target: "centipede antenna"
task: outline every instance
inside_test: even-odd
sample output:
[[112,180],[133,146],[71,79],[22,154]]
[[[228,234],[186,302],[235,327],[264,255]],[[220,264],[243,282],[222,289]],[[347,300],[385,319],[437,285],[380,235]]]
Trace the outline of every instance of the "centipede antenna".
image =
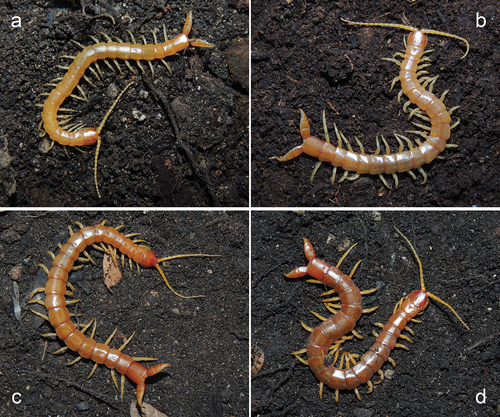
[[[355,25],[371,26],[386,27],[398,28],[414,32],[420,30],[416,28],[409,26],[399,24],[385,23],[376,23],[356,22],[341,18],[341,20],[347,23]],[[466,44],[466,52],[461,59],[464,59],[467,55],[469,51],[469,44],[467,40],[459,36],[435,30],[429,29],[420,29],[421,32],[433,35],[437,35],[454,38],[460,40]]]
[[389,27],[398,28],[411,31],[413,32],[418,30],[417,28],[400,24],[384,23],[376,23],[358,22],[352,21],[342,18],[339,19],[343,21],[350,24],[357,25],[370,26]]
[[448,304],[442,300],[438,297],[433,294],[426,291],[427,296],[428,296],[448,307],[456,316],[465,327],[469,330],[471,329],[464,323],[464,322],[452,307]]
[[456,316],[465,327],[469,330],[471,329],[464,323],[464,322],[457,313],[450,305],[433,294],[425,290],[425,287],[423,277],[422,265],[420,260],[417,255],[415,250],[409,240],[395,227],[396,231],[405,239],[410,246],[418,262],[419,266],[420,275],[421,289],[423,291],[427,294],[427,296],[441,303],[449,308]]
[[463,38],[456,35],[451,34],[439,31],[428,29],[422,29],[421,31],[424,33],[443,36],[457,39],[465,43],[466,45],[466,53],[460,59],[464,59],[467,55],[469,51],[469,44],[467,40]]
[[133,81],[126,85],[126,86],[118,96],[110,108],[107,112],[97,130],[97,133],[100,133],[106,121],[117,104],[121,97],[125,92],[133,83]]
[[180,297],[185,299],[194,298],[205,297],[205,295],[184,296],[176,292],[169,283],[163,271],[160,266],[161,262],[180,258],[189,257],[220,257],[220,255],[193,254],[185,254],[183,255],[177,255],[169,257],[158,259],[158,263],[155,266],[165,282],[168,288],[176,295]]
[[415,256],[419,266],[420,282],[422,291],[426,292],[423,276],[423,270],[421,262],[413,246],[406,236],[403,235],[401,231],[400,231],[395,227],[394,227],[397,232],[404,238],[411,248]]
[[[107,112],[100,124],[97,130],[97,132],[99,135],[101,131],[106,121],[115,107],[122,96],[125,92],[133,83],[133,80],[123,89]],[[100,136],[99,136],[97,142],[94,169],[94,177],[96,189],[99,198],[101,198],[98,185],[97,176],[97,168],[99,151],[101,146],[101,140]]]
[[181,255],[177,255],[163,258],[158,259],[158,263],[175,259],[189,257],[221,257],[221,255],[198,254],[197,254],[185,254]]

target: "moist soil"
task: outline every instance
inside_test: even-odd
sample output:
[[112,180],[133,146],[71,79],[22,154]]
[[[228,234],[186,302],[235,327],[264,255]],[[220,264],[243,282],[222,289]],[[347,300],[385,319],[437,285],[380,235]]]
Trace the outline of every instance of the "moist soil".
[[[92,248],[88,251],[98,266],[84,262],[83,268],[70,274],[70,281],[75,287],[75,299],[82,300],[68,309],[79,314],[79,323],[86,323],[95,317],[97,321],[96,340],[103,344],[114,329],[119,328],[110,346],[118,348],[131,334],[137,332],[123,353],[133,356],[154,357],[173,366],[147,380],[144,400],[168,416],[248,416],[248,240],[248,214],[244,212],[150,212],[146,214],[135,212],[12,212],[0,214],[0,269],[1,283],[0,338],[1,376],[0,415],[5,416],[127,416],[135,395],[135,384],[126,379],[123,403],[107,368],[101,365],[90,379],[86,380],[94,362],[83,360],[71,366],[64,365],[78,357],[73,351],[58,355],[49,354],[65,345],[58,339],[41,337],[42,333],[53,332],[51,324],[31,313],[28,308],[45,309],[41,306],[25,303],[34,287],[45,286],[48,277],[38,264],[52,265],[47,251],[58,252],[57,244],[66,242],[69,236],[68,227],[78,221],[86,225],[95,225],[106,219],[109,225],[125,224],[124,233],[138,232],[158,257],[200,253],[220,255],[220,257],[194,257],[174,260],[164,263],[163,269],[172,287],[182,295],[204,295],[204,298],[182,299],[173,294],[166,286],[156,269],[141,268],[140,275],[125,265],[122,280],[109,291],[103,283],[102,253]],[[14,316],[13,297],[13,278],[18,285],[22,318],[19,322]],[[22,403],[13,404],[12,395],[20,392]]]
[[[453,1],[430,0],[413,2],[390,0],[330,2],[313,2],[272,0],[267,2],[256,2],[252,8],[252,206],[257,207],[271,206],[292,207],[344,206],[354,207],[377,206],[497,206],[499,199],[500,118],[498,105],[500,78],[499,10],[495,1],[489,0],[478,3],[463,0]],[[422,175],[416,170],[416,181],[407,173],[398,174],[400,188],[388,190],[377,176],[363,175],[357,180],[331,184],[332,164],[323,163],[311,185],[310,176],[318,159],[303,155],[285,163],[269,158],[282,155],[303,142],[299,132],[300,108],[306,113],[311,125],[311,134],[325,140],[321,114],[324,109],[332,144],[337,144],[334,128],[335,123],[358,152],[355,135],[369,155],[376,151],[375,136],[384,135],[395,153],[399,147],[392,133],[404,134],[415,140],[418,136],[404,132],[417,129],[409,121],[397,99],[400,83],[390,92],[391,81],[400,72],[395,63],[381,60],[403,50],[403,39],[409,32],[402,29],[354,26],[343,23],[340,18],[361,22],[381,22],[401,24],[447,32],[467,39],[470,44],[470,53],[462,60],[466,45],[458,40],[430,34],[428,48],[435,51],[430,54],[432,66],[427,69],[430,76],[440,75],[432,91],[439,97],[446,90],[450,90],[444,102],[448,108],[461,106],[452,116],[452,123],[460,118],[460,124],[452,130],[449,143],[459,145],[444,151],[442,160],[437,159],[423,167],[428,176],[427,182],[422,185]],[[486,18],[486,28],[476,28],[476,12]],[[343,170],[338,168],[337,181],[342,176]],[[392,176],[385,175],[389,184],[393,184]]]
[[[0,4],[2,47],[0,51],[2,82],[0,89],[0,205],[17,207],[106,206],[248,206],[248,4],[222,0],[189,2],[121,1],[86,2],[84,15],[81,2],[36,1],[17,1]],[[102,60],[99,65],[104,78],[100,80],[88,70],[86,74],[95,87],[83,79],[79,82],[89,102],[67,98],[62,107],[76,110],[74,121],[97,127],[119,93],[130,82],[134,83],[120,100],[103,128],[97,175],[102,198],[98,199],[94,183],[94,162],[96,144],[78,149],[57,144],[49,151],[50,139],[38,137],[42,109],[35,105],[44,103],[45,95],[54,87],[45,85],[66,72],[56,65],[69,65],[72,61],[59,56],[75,56],[81,49],[74,41],[86,46],[94,42],[91,35],[105,42],[104,34],[131,43],[129,32],[142,44],[141,34],[150,43],[154,43],[152,30],[157,30],[158,41],[163,42],[163,23],[169,39],[181,32],[187,15],[193,9],[193,24],[189,38],[201,38],[217,45],[213,48],[191,48],[165,60],[172,69],[172,75],[160,61],[154,61],[154,79],[147,62],[142,61],[145,74],[131,61],[135,74],[121,61],[122,74],[112,72]],[[21,18],[22,28],[11,28],[13,15]],[[172,115],[179,133],[172,127]]]
[[[252,376],[252,416],[368,416],[372,417],[399,416],[497,416],[500,402],[499,332],[500,318],[500,215],[496,212],[381,212],[305,212],[252,212],[252,343],[264,353],[264,363],[259,373]],[[472,330],[467,330],[446,306],[432,300],[419,318],[422,322],[407,325],[415,332],[411,343],[399,338],[399,343],[409,346],[409,351],[397,348],[391,354],[397,365],[393,368],[389,362],[381,366],[386,378],[369,395],[365,384],[359,388],[362,402],[358,401],[353,391],[341,391],[337,405],[334,390],[324,387],[322,402],[319,398],[318,381],[313,373],[289,353],[306,347],[308,333],[300,323],[315,327],[321,322],[309,312],[314,311],[326,317],[332,316],[321,304],[319,295],[330,288],[306,282],[307,277],[287,280],[283,274],[307,263],[303,250],[302,237],[310,239],[318,257],[335,266],[350,245],[357,244],[341,265],[341,270],[347,274],[359,259],[364,260],[353,276],[354,283],[362,290],[380,287],[378,293],[363,296],[363,308],[379,306],[373,313],[363,314],[354,329],[365,338],[344,343],[343,350],[362,355],[375,341],[372,331],[381,331],[374,323],[387,323],[397,301],[419,288],[418,265],[408,245],[395,231],[394,226],[407,236],[422,261],[426,289],[451,305]],[[475,397],[486,390],[486,404],[478,404]],[[377,382],[381,379],[375,374],[371,382]]]

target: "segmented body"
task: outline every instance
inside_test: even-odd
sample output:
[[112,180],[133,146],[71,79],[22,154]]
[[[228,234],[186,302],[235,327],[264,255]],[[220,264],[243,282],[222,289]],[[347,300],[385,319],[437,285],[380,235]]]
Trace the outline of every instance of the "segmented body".
[[[328,138],[326,142],[310,135],[309,123],[305,114],[301,109],[300,131],[303,141],[302,145],[296,147],[283,156],[276,158],[280,161],[286,161],[305,153],[322,161],[330,162],[333,166],[343,168],[346,172],[339,182],[345,179],[349,170],[358,174],[350,179],[357,179],[360,174],[378,174],[386,186],[389,186],[380,174],[393,174],[397,186],[396,172],[409,172],[414,176],[410,169],[418,169],[424,176],[424,183],[427,178],[421,167],[425,164],[431,162],[445,149],[447,141],[450,137],[450,130],[451,114],[443,103],[444,95],[440,100],[430,91],[425,90],[418,79],[425,71],[417,72],[428,64],[419,66],[428,42],[426,33],[433,33],[465,40],[454,35],[428,30],[420,30],[399,25],[383,24],[369,24],[346,21],[353,24],[380,26],[400,27],[413,30],[408,38],[402,63],[392,59],[400,65],[399,75],[395,80],[401,82],[402,92],[408,97],[410,102],[417,105],[421,111],[417,115],[430,122],[431,127],[416,125],[430,131],[428,133],[422,132],[415,132],[427,139],[415,148],[408,138],[394,134],[400,145],[398,153],[391,153],[383,137],[382,138],[386,146],[386,154],[379,154],[380,149],[377,142],[377,153],[369,155],[365,153],[362,145],[359,153],[354,151],[343,135],[336,130],[339,142],[338,146],[331,145]],[[408,144],[409,150],[405,150],[400,138],[405,139]],[[342,138],[347,143],[348,149],[342,148]],[[427,81],[425,85],[431,81],[428,77],[424,77]],[[331,182],[333,183],[335,177],[335,170]],[[422,117],[424,111],[427,116]],[[316,171],[317,167],[313,173],[313,178]]]
[[[309,366],[319,380],[334,389],[353,389],[369,381],[374,374],[380,370],[382,366],[388,359],[392,350],[395,346],[401,332],[412,318],[428,306],[428,298],[425,292],[418,290],[412,293],[389,319],[376,341],[368,351],[361,357],[359,362],[349,369],[340,369],[331,365],[326,367],[324,360],[328,352],[328,348],[336,338],[337,333],[333,327],[332,332],[321,334],[315,331],[322,326],[317,327],[310,337],[307,346],[307,351]],[[339,322],[342,327],[342,316],[337,320],[331,322]],[[338,313],[330,319],[335,319]],[[348,326],[344,326],[341,331]]]
[[385,325],[372,346],[360,359],[357,363],[352,359],[354,366],[343,369],[335,366],[336,360],[328,366],[324,363],[329,351],[330,346],[344,335],[354,329],[356,323],[363,311],[361,304],[361,293],[349,276],[343,273],[337,268],[317,258],[309,240],[304,237],[304,251],[309,264],[295,269],[284,276],[291,278],[296,278],[309,275],[331,287],[337,292],[341,303],[340,310],[332,317],[325,320],[317,327],[313,329],[308,341],[306,349],[308,358],[307,363],[321,383],[320,397],[323,383],[336,390],[336,397],[338,401],[338,390],[345,389],[354,389],[359,399],[359,394],[356,389],[360,384],[369,383],[371,393],[372,387],[370,380],[375,373],[380,371],[381,367],[389,358],[391,352],[396,346],[405,347],[396,343],[403,329],[408,330],[407,325],[410,320],[425,309],[429,303],[429,298],[433,298],[450,308],[464,325],[465,325],[453,308],[436,296],[425,290],[421,263],[409,240],[398,231],[408,243],[412,249],[419,264],[421,289],[413,292],[398,303],[393,314]]
[[99,43],[87,46],[76,57],[61,81],[52,91],[44,103],[42,115],[44,129],[49,135],[51,139],[63,145],[76,146],[89,145],[98,141],[100,132],[94,128],[87,128],[74,132],[64,130],[59,124],[57,117],[58,110],[63,102],[71,93],[84,75],[86,69],[97,60],[111,59],[132,60],[138,61],[142,60],[149,61],[166,57],[174,54],[185,49],[190,45],[204,47],[215,46],[201,40],[189,40],[188,35],[192,25],[192,12],[189,12],[183,31],[172,39],[158,44],[133,44],[122,42],[115,42]]
[[159,372],[169,365],[165,364],[158,364],[148,369],[120,351],[86,337],[81,331],[77,330],[70,317],[66,304],[65,294],[68,275],[81,252],[88,246],[98,242],[102,242],[113,246],[145,268],[158,265],[158,259],[152,251],[144,247],[135,244],[123,234],[114,228],[97,225],[93,227],[86,227],[71,236],[67,243],[61,248],[59,253],[54,260],[48,276],[48,280],[45,289],[46,297],[45,304],[50,322],[54,327],[59,338],[72,350],[79,353],[82,357],[91,359],[97,363],[102,364],[128,377],[137,384],[137,395],[138,403],[141,404],[145,388],[145,379]]
[[[326,320],[319,326],[314,329],[309,339],[307,350],[309,355],[309,347],[316,343],[326,346],[325,356],[329,346],[343,335],[351,331],[355,326],[362,313],[362,308],[361,303],[362,299],[360,290],[354,283],[351,278],[336,267],[329,264],[316,257],[312,245],[308,239],[304,238],[304,250],[309,263],[307,267],[300,267],[295,269],[285,276],[289,278],[296,278],[309,275],[323,282],[337,292],[342,302],[342,306],[340,311],[332,317]],[[310,364],[311,368],[315,373],[320,372],[319,366]]]

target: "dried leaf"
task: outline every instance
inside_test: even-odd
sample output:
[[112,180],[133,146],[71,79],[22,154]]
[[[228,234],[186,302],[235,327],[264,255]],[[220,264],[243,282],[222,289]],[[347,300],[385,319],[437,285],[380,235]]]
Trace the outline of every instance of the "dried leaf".
[[131,404],[130,411],[130,416],[133,417],[168,417],[167,415],[161,412],[149,404],[145,402],[142,403],[142,408],[139,410],[137,406],[137,401],[133,400]]
[[254,375],[258,373],[261,369],[264,363],[264,353],[257,345],[253,344],[252,345],[252,352],[251,356],[252,360],[252,374]]
[[117,284],[122,278],[122,274],[119,268],[115,264],[112,259],[111,255],[104,255],[103,263],[104,283],[111,292],[111,287]]

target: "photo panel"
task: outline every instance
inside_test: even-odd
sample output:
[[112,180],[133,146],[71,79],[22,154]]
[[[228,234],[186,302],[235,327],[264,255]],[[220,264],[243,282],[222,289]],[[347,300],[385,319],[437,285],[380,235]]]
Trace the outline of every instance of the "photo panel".
[[[0,273],[2,277],[1,344],[0,382],[2,386],[1,414],[39,416],[55,415],[108,416],[139,415],[136,403],[136,387],[145,382],[143,402],[167,416],[228,415],[248,415],[248,316],[248,212],[165,212],[161,211],[141,212],[63,212],[18,212],[0,212]],[[117,350],[134,334],[122,352],[108,351],[105,357],[108,364],[126,372],[122,402],[120,391],[114,385],[109,369],[102,365],[87,379],[102,350],[109,348],[96,344],[90,359],[83,359],[72,365],[66,365],[79,357],[78,353],[70,351],[52,354],[66,346],[61,338],[82,351],[95,342],[89,339],[96,323],[95,341],[103,345],[116,328],[116,332],[108,347]],[[85,342],[74,332],[64,335],[70,320],[75,326],[92,323],[85,333]],[[141,365],[150,368],[162,363],[171,365],[144,380]],[[45,315],[49,304],[51,323],[57,323],[58,338],[50,335],[55,329],[47,320],[34,314],[31,309]],[[88,256],[83,251],[74,265],[82,268],[72,271],[68,257],[86,248]],[[105,236],[112,239],[117,250],[116,265],[108,245]],[[156,358],[153,362],[129,361],[138,357]],[[60,280],[69,269],[69,287]],[[28,303],[31,295],[45,305]],[[121,232],[131,237],[136,243],[127,242]],[[66,317],[65,309],[79,317]],[[129,263],[129,255],[141,264]],[[48,250],[58,256],[53,262]],[[64,256],[60,255],[59,243],[63,245]],[[117,383],[120,388],[120,373],[116,372]],[[49,280],[44,267],[51,269]],[[169,288],[160,274],[160,269],[168,282]],[[45,290],[54,295],[47,300]],[[144,415],[156,415],[151,409]],[[121,255],[126,252],[123,266]],[[139,378],[138,384],[129,378]],[[32,294],[38,287],[43,291]],[[97,248],[90,243],[95,239]]]
[[[496,212],[416,212],[372,211],[341,212],[295,211],[268,212],[256,211],[252,213],[252,308],[251,313],[252,339],[252,416],[302,415],[343,415],[347,416],[374,415],[495,415],[499,403],[498,328],[500,322],[499,302],[500,298],[499,263],[500,215]],[[359,373],[367,362],[376,371],[381,370],[384,380],[377,372],[369,379],[364,373],[357,382],[360,402],[353,389],[340,389],[337,404],[335,390],[324,385],[321,401],[317,373],[336,383],[350,383],[357,379],[344,363],[340,372],[340,360],[348,351],[357,363],[348,365]],[[334,267],[352,245],[356,245],[339,266],[341,273],[332,268],[331,276],[336,277],[343,301],[323,301],[338,294],[322,296],[330,287],[322,283],[308,283],[307,279],[320,278],[326,267],[319,259]],[[334,354],[324,357],[326,348],[343,336],[334,334],[333,321],[343,333],[351,324],[362,339],[355,337],[340,344],[338,361],[333,365]],[[424,307],[421,314],[414,317],[422,322],[403,325],[403,321],[392,316],[395,305],[402,299],[407,320],[412,316],[409,301]],[[370,348],[382,356],[384,348],[377,347],[373,331],[380,334],[396,366],[388,362],[377,364],[367,357]],[[425,289],[455,310],[460,319],[445,305],[432,298],[422,303],[418,258],[421,262]],[[308,343],[315,372],[291,354],[306,349]],[[389,332],[397,325],[405,329],[401,333],[413,341],[386,334],[374,323],[389,324]],[[362,291],[373,289],[377,291],[362,296],[362,309],[378,308],[359,317],[359,305],[355,294],[358,288]],[[304,253],[304,238],[308,238],[317,258],[309,264]],[[361,260],[352,278],[352,286],[347,285],[349,272]],[[323,317],[328,333],[317,329],[323,322],[312,311]],[[337,312],[336,316],[326,308],[327,303]],[[396,342],[407,347],[390,349]],[[316,330],[310,334],[300,323]],[[300,353],[300,357],[307,361],[308,354]],[[369,393],[368,380],[374,389]]]
[[[446,207],[497,206],[500,199],[497,185],[499,152],[496,128],[497,108],[500,81],[495,60],[498,54],[496,1],[488,0],[478,4],[467,0],[454,2],[377,0],[368,2],[354,1],[306,3],[294,1],[254,2],[252,13],[252,207]],[[335,180],[332,185],[332,171],[336,165]],[[330,143],[326,143],[325,123]]]
[[5,64],[0,71],[3,82],[0,90],[0,206],[18,207],[247,207],[249,194],[248,158],[249,140],[249,6],[243,2],[233,5],[223,0],[208,0],[161,2],[151,0],[110,2],[36,2],[24,0],[10,4],[3,2],[0,6],[3,23],[0,30],[4,43],[0,52]]

